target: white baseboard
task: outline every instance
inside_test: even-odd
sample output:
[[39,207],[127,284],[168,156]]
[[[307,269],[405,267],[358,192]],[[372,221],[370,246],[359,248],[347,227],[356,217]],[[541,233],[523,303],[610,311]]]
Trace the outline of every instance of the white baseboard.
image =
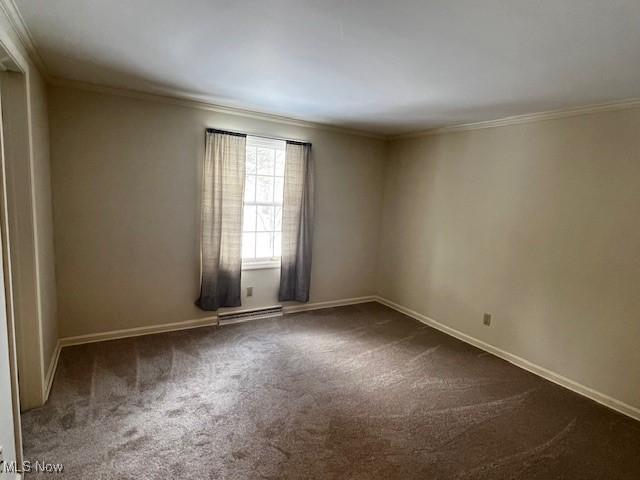
[[59,358],[62,346],[60,340],[58,340],[47,371],[44,384],[44,392],[43,399],[45,403],[48,400],[56,370],[58,365]]
[[59,342],[62,347],[125,338],[167,332],[216,325],[218,321],[217,315],[208,317],[184,321],[164,324],[109,331],[98,333],[61,338]]
[[[105,332],[61,338],[59,341],[61,347],[139,336],[158,333],[216,325],[218,324],[218,319],[217,315],[204,318],[157,325],[109,331]],[[312,303],[289,305],[283,306],[283,313],[287,314],[291,313],[356,304],[376,301],[377,296],[366,296],[359,297]],[[239,310],[233,313],[240,313],[244,310]]]
[[490,353],[530,372],[608,407],[636,420],[640,420],[640,409],[604,394],[520,357],[452,328],[415,311],[386,299],[377,295],[376,301],[458,339]]
[[329,301],[308,303],[301,304],[285,305],[283,307],[283,313],[287,314],[335,307],[358,304],[377,301],[378,297],[374,295],[370,296],[366,296],[343,299]]

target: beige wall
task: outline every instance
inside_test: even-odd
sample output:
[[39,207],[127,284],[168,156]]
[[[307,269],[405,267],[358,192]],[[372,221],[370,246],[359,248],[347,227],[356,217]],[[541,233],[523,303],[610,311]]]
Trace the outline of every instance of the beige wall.
[[[640,289],[640,109],[636,109],[397,141],[390,144],[390,161],[387,165],[378,284],[380,295],[442,323],[631,405],[640,408]],[[481,324],[484,311],[494,314],[490,329]]]
[[[320,129],[302,127],[164,103],[54,86],[49,91],[52,165],[60,336],[64,337],[181,321],[210,316],[193,305],[199,290],[199,206],[201,164],[204,153],[204,131],[207,126],[272,136],[312,141],[316,168],[316,214],[311,302],[325,301],[375,294],[376,258],[382,193],[381,187],[386,145],[380,140]],[[275,303],[277,271],[253,271],[245,273],[245,285],[252,282],[255,296],[247,306]]]
[[29,78],[31,82],[30,98],[33,145],[32,158],[32,172],[35,234],[36,244],[39,312],[42,331],[43,366],[45,376],[49,371],[54,357],[58,339],[57,302],[53,224],[48,115],[47,87],[41,76],[37,72]]

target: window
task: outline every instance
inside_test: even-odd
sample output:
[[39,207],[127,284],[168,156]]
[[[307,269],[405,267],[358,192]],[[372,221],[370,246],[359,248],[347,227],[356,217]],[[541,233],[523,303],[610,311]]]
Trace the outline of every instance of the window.
[[277,140],[247,136],[246,147],[246,170],[243,215],[243,232],[242,251],[243,265],[248,266],[279,266],[279,260],[281,253],[281,237],[285,158],[285,142]]

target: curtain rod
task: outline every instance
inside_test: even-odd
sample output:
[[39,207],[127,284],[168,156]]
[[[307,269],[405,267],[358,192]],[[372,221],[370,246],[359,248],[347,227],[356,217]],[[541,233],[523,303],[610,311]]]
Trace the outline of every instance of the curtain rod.
[[307,142],[280,137],[274,136],[270,136],[248,133],[237,132],[219,129],[213,128],[206,128],[206,133],[218,133],[244,137],[249,136],[266,139],[273,140],[279,140],[284,141],[291,144],[300,145],[312,145],[311,142]]
[[206,131],[208,133],[217,133],[241,137],[245,137],[248,135],[247,134],[223,130],[211,128],[207,128]]

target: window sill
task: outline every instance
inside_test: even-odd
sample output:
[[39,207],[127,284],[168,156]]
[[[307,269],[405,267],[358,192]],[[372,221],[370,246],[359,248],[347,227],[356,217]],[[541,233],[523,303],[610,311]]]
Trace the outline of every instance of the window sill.
[[242,270],[251,270],[274,269],[280,269],[281,264],[280,260],[272,260],[268,261],[247,262],[242,264]]

